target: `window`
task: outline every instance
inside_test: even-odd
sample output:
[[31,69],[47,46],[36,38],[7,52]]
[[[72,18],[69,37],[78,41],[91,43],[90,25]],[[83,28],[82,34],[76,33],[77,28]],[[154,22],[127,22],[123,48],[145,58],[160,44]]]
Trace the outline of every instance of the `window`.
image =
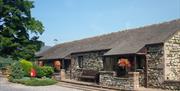
[[144,67],[144,61],[146,60],[143,59],[139,59],[141,60],[137,60],[137,69],[143,69]]
[[83,56],[78,56],[78,64],[79,68],[83,68]]

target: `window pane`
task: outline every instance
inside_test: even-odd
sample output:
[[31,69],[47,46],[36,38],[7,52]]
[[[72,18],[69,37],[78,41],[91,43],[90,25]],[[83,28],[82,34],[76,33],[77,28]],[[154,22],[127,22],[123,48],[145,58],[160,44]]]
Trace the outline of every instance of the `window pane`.
[[83,56],[78,56],[78,64],[80,68],[83,68]]

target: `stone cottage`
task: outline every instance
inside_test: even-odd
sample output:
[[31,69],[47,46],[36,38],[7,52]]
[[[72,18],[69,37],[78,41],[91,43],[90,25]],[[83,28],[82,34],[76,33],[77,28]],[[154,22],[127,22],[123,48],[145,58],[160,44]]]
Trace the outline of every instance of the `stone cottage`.
[[39,61],[45,63],[53,63],[53,61],[57,60],[62,64],[61,68],[66,70],[66,79],[74,79],[78,80],[78,76],[81,75],[82,69],[87,69],[96,70],[100,72],[100,78],[99,83],[103,85],[119,87],[126,88],[127,84],[128,84],[132,81],[127,79],[126,78],[126,83],[123,83],[125,80],[114,76],[114,71],[116,74],[117,70],[116,67],[119,59],[124,58],[128,59],[131,65],[129,72],[139,72],[139,85],[145,87],[167,89],[176,90],[180,90],[180,32],[180,19],[176,19],[171,21],[158,24],[149,25],[144,27],[126,30],[89,38],[74,41],[60,44],[56,45],[48,50],[37,55],[40,56]]

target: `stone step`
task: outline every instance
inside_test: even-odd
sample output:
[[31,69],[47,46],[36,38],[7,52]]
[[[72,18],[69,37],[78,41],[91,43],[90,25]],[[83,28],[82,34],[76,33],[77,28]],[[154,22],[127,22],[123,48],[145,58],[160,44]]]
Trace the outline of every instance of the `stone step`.
[[59,82],[57,85],[66,87],[71,88],[77,89],[85,91],[118,91],[116,90],[106,89],[97,87],[87,86],[74,84],[63,82]]

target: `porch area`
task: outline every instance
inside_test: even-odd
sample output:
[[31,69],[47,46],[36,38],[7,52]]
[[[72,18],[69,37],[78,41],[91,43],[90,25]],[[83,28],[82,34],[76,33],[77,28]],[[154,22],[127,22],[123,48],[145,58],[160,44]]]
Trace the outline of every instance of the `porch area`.
[[[133,54],[129,55],[125,55],[109,56],[102,56],[102,62],[103,68],[101,69],[96,70],[94,69],[89,69],[85,68],[83,64],[87,64],[85,63],[83,63],[85,58],[82,58],[83,57],[81,54],[81,58],[79,61],[78,58],[79,58],[78,56],[74,62],[78,62],[79,63],[74,63],[72,64],[76,64],[75,67],[79,67],[74,70],[71,69],[70,77],[66,76],[61,81],[76,82],[77,84],[81,83],[85,83],[85,85],[90,85],[102,87],[113,88],[125,90],[134,90],[140,88],[140,87],[145,85],[145,80],[144,75],[146,66],[145,68],[145,65],[146,59],[144,55],[140,54]],[[83,79],[83,81],[80,77],[85,74],[83,72],[87,70],[94,70],[98,72],[96,76],[96,82],[94,82],[94,80],[87,79]],[[123,60],[121,59],[128,61],[128,62],[130,66],[128,67],[122,67],[118,64]],[[88,78],[93,74],[91,74],[87,71],[85,76],[87,76]],[[95,62],[93,65],[94,66],[95,64],[97,69],[98,67]],[[100,57],[99,60],[101,60]],[[64,75],[68,74],[64,72],[66,74]],[[81,66],[78,65],[83,65]],[[88,73],[89,73],[89,75],[87,74]]]
[[[114,56],[105,56],[104,59],[103,64],[104,68],[103,71],[107,74],[105,75],[109,74],[109,77],[111,74],[111,78],[115,79],[117,80],[113,81],[113,82],[117,83],[119,82],[114,82],[117,81],[118,81],[119,78],[125,79],[129,79],[129,78],[134,77],[139,80],[138,81],[139,86],[147,87],[147,63],[145,54],[141,53],[137,53],[135,54],[118,55]],[[130,80],[128,81],[132,82]],[[132,75],[134,76],[131,76]]]

